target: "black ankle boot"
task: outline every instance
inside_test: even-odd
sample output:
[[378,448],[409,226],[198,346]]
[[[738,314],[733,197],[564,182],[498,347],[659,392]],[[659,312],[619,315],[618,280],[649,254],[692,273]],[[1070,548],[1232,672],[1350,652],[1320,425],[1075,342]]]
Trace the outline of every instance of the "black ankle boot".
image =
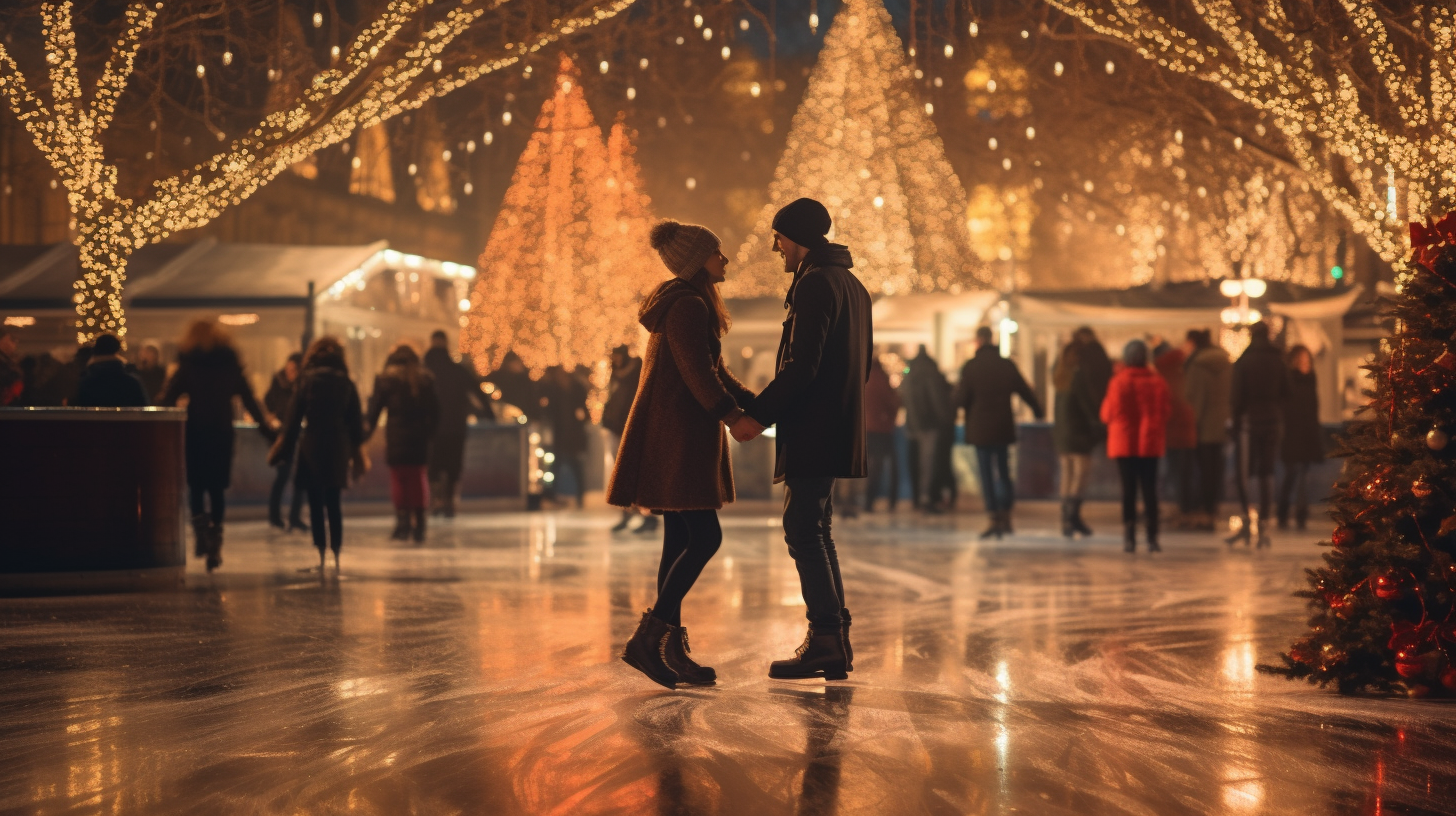
[[1092,529],[1086,524],[1081,515],[1081,510],[1083,503],[1083,499],[1079,498],[1072,499],[1072,512],[1071,523],[1075,532],[1085,537],[1089,537],[1093,535]]
[[627,643],[622,656],[622,660],[658,684],[670,689],[674,688],[680,678],[667,662],[666,653],[667,645],[674,627],[652,616],[652,610],[648,609],[644,614],[635,633]]
[[206,557],[209,551],[210,519],[207,514],[196,514],[191,519],[194,535],[194,556],[200,558]]
[[1132,522],[1128,522],[1123,526],[1125,527],[1124,538],[1124,551],[1128,553],[1133,553],[1136,549],[1136,524]]
[[413,510],[414,523],[412,533],[414,541],[418,543],[425,541],[426,527],[426,511],[422,509]]
[[618,523],[611,528],[610,532],[617,533],[626,531],[630,522],[635,514],[631,509],[623,510],[622,515]]
[[207,535],[208,549],[206,560],[206,569],[211,572],[222,565],[221,551],[223,543],[223,527],[219,524],[214,523],[209,526]]
[[847,680],[847,661],[844,649],[844,639],[840,626],[826,632],[817,632],[812,625],[808,629],[804,642],[797,648],[794,658],[772,662],[768,677],[776,679],[805,679],[821,677],[827,680]]
[[982,540],[993,538],[1000,539],[1002,532],[1000,512],[994,512],[990,514],[990,522],[988,526],[978,537]]
[[850,639],[850,633],[851,617],[848,608],[842,608],[841,613],[843,644],[846,657],[846,671],[851,673],[854,669],[853,664],[853,651]]
[[697,664],[689,655],[691,650],[686,629],[680,626],[671,628],[666,645],[665,654],[667,664],[677,673],[680,681],[693,685],[713,685],[716,681],[716,673],[713,668]]
[[1011,510],[1007,509],[999,512],[999,527],[1001,535],[1013,535]]
[[1072,522],[1073,512],[1073,499],[1063,499],[1061,503],[1061,533],[1066,538],[1073,538],[1076,532]]
[[409,538],[411,522],[410,511],[396,510],[396,525],[390,536],[391,540],[398,540],[403,541]]

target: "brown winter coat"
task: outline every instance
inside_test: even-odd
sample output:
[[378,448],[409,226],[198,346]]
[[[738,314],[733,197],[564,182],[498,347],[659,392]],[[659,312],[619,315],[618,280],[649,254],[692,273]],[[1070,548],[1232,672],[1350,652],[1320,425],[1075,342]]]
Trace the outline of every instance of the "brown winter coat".
[[607,494],[609,504],[624,507],[633,505],[654,510],[718,509],[735,498],[725,422],[736,420],[753,398],[752,392],[732,375],[721,358],[721,343],[712,330],[713,318],[707,302],[690,284],[673,279],[661,285],[645,300],[638,319],[651,333],[643,361],[641,379],[625,426]]

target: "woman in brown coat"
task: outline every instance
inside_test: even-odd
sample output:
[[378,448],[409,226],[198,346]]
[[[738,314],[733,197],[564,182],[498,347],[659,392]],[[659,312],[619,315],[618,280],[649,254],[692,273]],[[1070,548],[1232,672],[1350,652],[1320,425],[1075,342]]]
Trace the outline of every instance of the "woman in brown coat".
[[715,682],[713,669],[697,665],[688,656],[687,635],[680,618],[682,600],[722,541],[716,510],[735,499],[726,427],[740,417],[754,395],[730,373],[721,356],[721,338],[729,326],[728,313],[716,286],[725,279],[727,262],[717,237],[704,227],[665,221],[652,228],[651,242],[674,277],[661,285],[643,302],[638,319],[651,333],[644,358],[641,379],[626,423],[608,490],[608,503],[621,507],[639,506],[664,515],[664,545],[658,573],[658,598],[654,607],[645,613],[622,658],[659,684],[672,688],[679,682],[701,685]]

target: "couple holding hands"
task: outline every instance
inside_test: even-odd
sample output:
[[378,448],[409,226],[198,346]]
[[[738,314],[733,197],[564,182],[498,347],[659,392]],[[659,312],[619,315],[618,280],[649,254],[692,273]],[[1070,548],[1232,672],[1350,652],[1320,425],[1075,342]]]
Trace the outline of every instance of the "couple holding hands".
[[713,684],[717,674],[693,661],[681,617],[682,601],[723,540],[716,510],[735,499],[727,433],[743,443],[776,424],[775,482],[785,483],[784,533],[807,607],[808,634],[792,658],[772,662],[769,677],[844,679],[853,668],[848,611],[831,529],[834,479],[865,477],[864,388],[873,358],[870,295],[850,270],[853,261],[847,247],[827,242],[832,218],[822,203],[802,197],[781,209],[772,222],[774,246],[791,278],[784,303],[788,311],[777,355],[776,377],[757,395],[735,378],[723,361],[720,342],[731,322],[717,286],[725,280],[728,261],[716,236],[704,227],[665,221],[652,228],[651,243],[673,276],[644,299],[638,318],[650,333],[639,386],[622,437],[606,498],[611,505],[645,507],[664,516],[664,538],[655,605],[644,613],[622,659],[662,686]]

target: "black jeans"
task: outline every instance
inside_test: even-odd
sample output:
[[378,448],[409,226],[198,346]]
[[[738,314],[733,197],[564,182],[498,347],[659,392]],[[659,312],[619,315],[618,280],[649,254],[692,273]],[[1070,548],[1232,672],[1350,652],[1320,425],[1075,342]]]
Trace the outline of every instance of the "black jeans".
[[1014,487],[1009,470],[1009,445],[991,446],[976,445],[975,449],[982,492],[986,512],[991,513],[1011,510],[1014,503]]
[[786,478],[785,505],[783,520],[786,543],[799,575],[802,593],[807,607],[806,615],[812,626],[823,631],[837,630],[841,623],[841,613],[844,607],[844,592],[836,550],[832,537],[832,494],[835,478]]
[[663,550],[658,572],[658,596],[653,611],[654,617],[674,626],[681,626],[681,603],[720,546],[723,538],[716,510],[664,511],[664,529]]
[[1257,480],[1259,492],[1257,510],[1261,528],[1271,517],[1270,511],[1274,496],[1273,474],[1275,458],[1280,448],[1282,429],[1278,424],[1264,425],[1250,425],[1235,434],[1235,458],[1236,464],[1235,485],[1242,515],[1246,520],[1250,518],[1251,494],[1250,483]]
[[1159,504],[1157,482],[1159,458],[1154,457],[1117,457],[1116,460],[1121,478],[1122,490],[1122,514],[1124,525],[1135,525],[1137,515],[1137,494],[1140,488],[1143,500],[1148,541],[1156,541],[1159,528]]
[[1195,448],[1169,448],[1166,452],[1169,481],[1176,495],[1179,513],[1190,514],[1199,511],[1201,503],[1196,483],[1196,474],[1197,468]]
[[1301,528],[1305,526],[1308,516],[1308,494],[1307,489],[1308,475],[1313,463],[1307,462],[1283,462],[1284,474],[1278,499],[1277,516],[1279,524],[1287,524],[1292,499],[1294,504],[1296,524]]
[[208,506],[210,502],[210,521],[216,525],[220,525],[224,522],[225,506],[224,490],[216,487],[207,487],[194,483],[189,483],[189,501],[191,512],[194,517],[208,513]]
[[865,490],[864,503],[867,510],[872,509],[875,499],[879,493],[887,464],[889,483],[886,491],[889,509],[894,510],[897,501],[899,478],[898,463],[893,433],[868,432],[866,436],[868,459],[868,478]]
[[[270,491],[268,511],[270,522],[281,526],[282,522],[281,506],[283,495],[290,479],[293,475],[293,466],[291,461],[281,463],[275,467],[275,478]],[[294,477],[294,488],[288,521],[295,524],[301,520],[301,514],[306,492],[300,482]]]
[[341,552],[343,536],[341,500],[341,487],[328,485],[321,486],[304,463],[300,462],[296,476],[296,483],[306,488],[310,511],[311,533],[315,547],[321,552],[329,545],[335,553]]
[[1222,497],[1224,474],[1224,445],[1220,443],[1204,443],[1200,442],[1196,448],[1198,479],[1201,500],[1199,509],[1213,517],[1217,517]]

